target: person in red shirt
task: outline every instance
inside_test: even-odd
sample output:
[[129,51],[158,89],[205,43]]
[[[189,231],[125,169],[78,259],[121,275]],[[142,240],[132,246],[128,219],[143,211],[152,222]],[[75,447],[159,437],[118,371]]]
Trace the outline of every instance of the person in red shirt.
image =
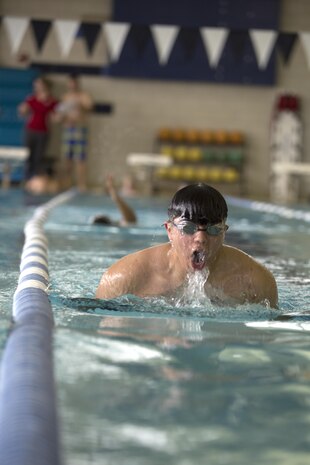
[[18,114],[22,117],[27,117],[25,129],[25,144],[29,151],[28,157],[26,161],[25,172],[25,177],[26,181],[34,177],[44,174],[44,158],[49,136],[49,123],[50,117],[59,102],[52,96],[50,83],[45,77],[37,77],[33,84],[34,93],[26,98],[18,107]]

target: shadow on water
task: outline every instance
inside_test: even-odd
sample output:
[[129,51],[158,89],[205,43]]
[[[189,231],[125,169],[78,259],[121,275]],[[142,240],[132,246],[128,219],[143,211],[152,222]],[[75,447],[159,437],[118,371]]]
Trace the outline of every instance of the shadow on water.
[[152,317],[168,317],[166,316],[195,319],[213,320],[220,322],[234,322],[269,321],[310,321],[310,311],[306,310],[304,311],[287,313],[283,310],[273,309],[260,304],[255,304],[241,305],[233,307],[229,306],[218,306],[214,305],[209,301],[206,305],[202,305],[198,307],[183,306],[178,308],[172,305],[163,298],[154,298],[144,299],[131,295],[127,295],[119,298],[109,300],[77,297],[72,298],[68,297],[51,297],[52,305],[59,309],[69,309],[74,310],[74,312],[100,316],[106,316],[112,313],[125,316]]

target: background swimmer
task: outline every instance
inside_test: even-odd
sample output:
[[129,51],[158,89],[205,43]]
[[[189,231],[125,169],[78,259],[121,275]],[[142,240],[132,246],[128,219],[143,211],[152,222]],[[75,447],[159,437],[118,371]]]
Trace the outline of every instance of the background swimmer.
[[115,187],[113,176],[109,175],[106,181],[106,188],[109,195],[114,202],[121,214],[121,219],[118,221],[114,221],[110,219],[107,215],[97,215],[90,220],[92,224],[110,225],[117,226],[126,226],[130,225],[135,224],[137,220],[136,215],[134,211],[125,201],[118,193]]

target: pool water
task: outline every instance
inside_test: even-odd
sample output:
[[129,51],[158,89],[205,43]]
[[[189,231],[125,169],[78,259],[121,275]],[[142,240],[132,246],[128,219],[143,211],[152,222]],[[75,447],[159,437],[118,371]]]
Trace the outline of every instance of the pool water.
[[[260,305],[252,305],[236,307],[215,307],[205,298],[195,298],[195,283],[191,283],[192,301],[186,299],[176,306],[162,298],[140,299],[130,295],[107,301],[94,299],[94,294],[103,271],[116,260],[130,252],[166,241],[165,229],[160,226],[166,218],[167,199],[130,199],[138,214],[139,225],[121,229],[88,224],[91,215],[103,212],[117,219],[118,215],[109,199],[102,196],[79,195],[51,212],[45,225],[49,246],[50,297],[55,317],[54,354],[63,456],[66,465],[98,464],[155,465],[164,463],[176,465],[225,464],[234,465],[263,464],[308,465],[310,448],[310,340],[309,336],[310,300],[310,256],[309,223],[284,218],[274,213],[266,213],[230,206],[226,242],[241,248],[267,266],[275,275],[279,290],[279,311]],[[32,214],[39,200],[25,197],[21,191],[0,192],[0,213],[2,218],[0,260],[2,271],[0,277],[0,342],[2,351],[10,324],[13,295],[17,285],[21,249],[23,244],[22,226]]]

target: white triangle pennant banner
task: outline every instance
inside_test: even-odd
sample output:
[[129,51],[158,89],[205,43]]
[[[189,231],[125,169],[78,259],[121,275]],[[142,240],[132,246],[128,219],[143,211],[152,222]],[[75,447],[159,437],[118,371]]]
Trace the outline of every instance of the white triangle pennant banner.
[[130,27],[130,23],[115,23],[107,22],[102,25],[104,32],[106,36],[107,43],[107,47],[111,58],[111,61],[116,62],[119,58]]
[[77,31],[80,25],[80,21],[64,20],[55,20],[54,25],[57,35],[59,44],[61,51],[62,56],[64,57],[68,55],[71,49],[76,36]]
[[210,28],[206,27],[200,29],[200,31],[209,60],[210,66],[214,68],[217,66],[224,48],[229,31],[225,28]]
[[268,30],[253,30],[255,29],[249,31],[250,36],[252,41],[256,56],[259,68],[262,69],[266,68],[268,63],[276,41],[277,35],[276,31]]
[[25,18],[13,17],[8,16],[3,18],[3,21],[7,29],[9,38],[11,44],[12,52],[15,53],[17,52],[24,37],[26,31],[30,22],[29,18]]
[[160,25],[152,25],[151,30],[154,41],[159,58],[159,62],[162,66],[166,64],[169,58],[172,49],[175,42],[175,40],[180,28],[178,26]]
[[308,66],[310,69],[310,32],[300,32],[299,35],[302,46],[303,46],[307,61]]

